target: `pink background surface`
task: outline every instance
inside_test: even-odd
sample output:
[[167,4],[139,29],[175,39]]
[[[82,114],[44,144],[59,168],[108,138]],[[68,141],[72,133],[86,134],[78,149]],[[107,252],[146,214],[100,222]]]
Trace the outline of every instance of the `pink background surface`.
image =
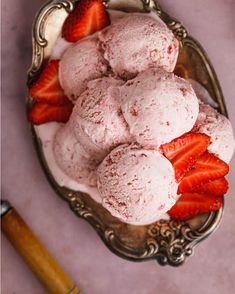
[[[230,182],[230,191],[226,197],[225,212],[224,217],[219,229],[212,236],[197,247],[193,256],[180,268],[161,267],[154,261],[139,263],[129,262],[114,255],[104,245],[90,225],[75,216],[70,210],[65,202],[58,198],[48,183],[42,171],[35,153],[25,117],[25,108],[24,104],[26,71],[30,64],[31,52],[31,24],[35,13],[44,1],[40,0],[29,1],[25,0],[2,0],[3,23],[2,52],[2,84],[3,88],[2,95],[2,184],[3,196],[11,201],[39,237],[85,293],[94,294],[125,293],[150,294],[160,293],[181,294],[195,293],[214,294],[230,294],[235,288],[235,184],[234,178],[235,170],[235,157],[231,163]],[[235,0],[218,1],[210,0],[158,0],[165,10],[183,22],[193,36],[201,42],[206,50],[216,70],[223,89],[231,121],[235,129],[235,57],[234,53],[235,43]],[[39,294],[46,293],[39,283],[4,237],[2,235],[2,294]]]

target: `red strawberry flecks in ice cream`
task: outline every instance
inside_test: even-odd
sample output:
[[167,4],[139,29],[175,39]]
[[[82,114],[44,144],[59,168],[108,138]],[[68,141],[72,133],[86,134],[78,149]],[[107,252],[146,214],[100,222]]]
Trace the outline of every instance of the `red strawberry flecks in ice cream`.
[[76,181],[80,182],[85,183],[91,186],[96,186],[96,174],[95,172],[98,165],[98,162],[90,156],[78,141],[75,136],[72,129],[71,129],[69,124],[67,124],[60,128],[55,137],[53,147],[56,161],[60,168],[70,177]]
[[[168,160],[160,153],[154,150],[148,150],[138,145],[133,144],[131,145],[122,145],[113,150],[104,160],[100,165],[97,172],[98,180],[98,188],[101,194],[102,202],[104,206],[115,216],[126,222],[136,224],[143,224],[157,220],[161,214],[165,212],[175,203],[177,196],[176,197],[177,184],[174,177],[174,171],[172,166]],[[170,199],[167,195],[171,195]]]
[[[174,69],[178,55],[179,47],[179,43],[173,34],[159,18],[155,18],[151,15],[140,13],[138,14],[132,13],[116,21],[108,27],[99,33],[99,38],[103,47],[105,59],[109,61],[109,63],[115,74],[128,79],[133,77],[140,72],[149,68],[150,67],[160,67],[170,72]],[[171,52],[168,52],[169,45]]]
[[71,100],[75,102],[81,94],[86,88],[88,82],[97,78],[100,78],[108,74],[108,64],[99,49],[98,39],[94,38],[87,38],[80,41],[69,48],[63,55],[60,64],[59,73],[59,77],[61,85],[65,93],[69,98]]
[[[74,102],[85,88],[88,81],[111,73],[122,77],[135,75],[144,69],[150,66],[156,66],[165,67],[172,71],[178,55],[178,42],[170,31],[162,21],[157,20],[152,17],[136,13],[131,15],[127,14],[122,18],[115,21],[109,26],[97,34],[78,42],[67,50],[62,57],[60,69],[60,82],[66,94]],[[120,25],[129,35],[128,41],[134,44],[132,56],[125,56],[125,62],[117,61],[121,50],[123,40],[114,40],[118,33],[117,30]],[[137,46],[136,36],[141,39],[140,35],[146,34],[146,28],[140,25],[147,22],[146,27],[154,25],[155,29],[148,38],[142,40],[141,47]],[[170,58],[166,52],[161,57],[162,47],[161,39],[164,35],[169,44],[173,43],[172,48],[174,48]],[[130,31],[124,26],[125,22],[128,18],[130,23]],[[116,42],[113,48],[107,46],[113,42]],[[133,58],[137,61],[126,66]],[[158,26],[163,34],[159,37]],[[133,69],[130,65],[134,66],[139,65],[139,68]],[[128,50],[129,45],[125,44],[124,49]],[[113,65],[112,58],[118,62]],[[147,47],[147,53],[142,50]],[[120,74],[119,71],[124,73],[124,75]],[[104,38],[108,38],[108,41],[104,40]],[[109,55],[113,57],[109,60]],[[111,37],[106,35],[110,33]],[[121,48],[117,47],[119,43]]]
[[[161,144],[167,143],[173,139],[184,134],[192,129],[197,118],[199,106],[197,98],[190,84],[186,81],[177,77],[172,73],[168,73],[158,68],[151,68],[142,72],[129,82],[119,87],[118,97],[120,101],[124,117],[130,128],[130,132],[138,143],[144,146],[154,145],[159,148]],[[183,95],[180,89],[183,87],[187,89],[187,94]]]
[[115,96],[115,88],[123,84],[123,81],[115,79],[111,77],[104,77],[89,82],[86,91],[83,92],[76,102],[74,109],[69,122],[72,126],[77,139],[84,147],[89,154],[95,158],[101,160],[115,147],[123,143],[131,142],[129,130],[127,125],[120,110],[120,106]]

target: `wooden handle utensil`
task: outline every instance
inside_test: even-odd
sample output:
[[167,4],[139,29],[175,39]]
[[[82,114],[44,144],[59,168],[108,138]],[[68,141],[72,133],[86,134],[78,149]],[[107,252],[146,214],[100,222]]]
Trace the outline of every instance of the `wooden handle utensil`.
[[2,201],[1,206],[1,227],[2,231],[6,236],[13,246],[18,252],[21,256],[45,287],[49,293],[56,294],[81,294],[81,293],[70,278],[63,270],[59,264],[54,260],[50,254],[45,248],[42,243],[38,240],[31,230],[14,208],[10,206],[9,202],[5,201]]

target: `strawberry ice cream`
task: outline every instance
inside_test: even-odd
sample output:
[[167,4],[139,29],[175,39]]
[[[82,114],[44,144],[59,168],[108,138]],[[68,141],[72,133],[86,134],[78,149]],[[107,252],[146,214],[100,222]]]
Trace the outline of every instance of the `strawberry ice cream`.
[[128,223],[139,224],[143,224],[154,221],[167,211],[175,203],[177,195],[177,185],[175,180],[174,169],[170,162],[160,152],[153,150],[147,150],[135,144],[129,145],[124,144],[118,147],[109,154],[100,165],[97,172],[98,178],[98,188],[100,192],[103,206],[113,215]]
[[88,82],[86,91],[82,93],[76,103],[72,114],[70,120],[74,133],[77,139],[88,153],[96,159],[101,160],[115,147],[121,144],[130,142],[130,137],[128,125],[125,121],[121,111],[119,102],[115,99],[115,88],[123,84],[123,81],[115,79],[111,77],[103,77],[102,79],[98,79]]
[[99,38],[104,52],[104,56],[108,61],[114,73],[124,78],[129,78],[134,76],[139,72],[146,69],[151,66],[161,67],[170,72],[173,71],[178,57],[179,43],[173,34],[159,18],[154,18],[148,15],[138,13],[140,14],[130,14],[115,21],[105,29],[99,33]]
[[60,50],[54,49],[53,56],[58,57],[60,52],[67,48],[61,58],[59,73],[60,83],[66,95],[74,102],[85,89],[88,81],[110,74],[117,75],[123,78],[129,78],[146,69],[151,66],[161,67],[170,72],[174,69],[178,55],[179,45],[177,40],[172,33],[162,21],[158,18],[146,15],[137,14],[128,14],[113,20],[112,24],[99,33],[80,40],[74,44],[60,41],[61,46]]
[[55,135],[54,144],[53,149],[54,147],[54,153],[55,159],[60,168],[70,177],[78,182],[87,184],[91,186],[96,186],[96,175],[95,170],[97,166],[97,162],[88,155],[74,135],[72,130],[69,124],[67,124],[59,129]]
[[71,46],[65,52],[62,57],[60,62],[59,75],[60,82],[66,96],[68,96],[74,102],[77,98],[85,89],[88,81],[98,78],[104,75],[107,71],[108,65],[99,49],[99,45],[98,41],[95,37],[83,39]]
[[[172,32],[160,18],[151,13],[107,13],[102,1],[84,1],[79,2],[63,24],[61,37],[57,41],[49,61],[43,70],[39,78],[30,89],[30,95],[34,102],[29,118],[33,124],[44,124],[51,121],[57,121],[56,128],[47,135],[50,124],[38,129],[38,134],[42,135],[42,147],[46,154],[45,158],[55,180],[61,186],[95,195],[95,199],[114,216],[127,223],[138,225],[149,224],[163,217],[166,212],[174,219],[186,220],[202,212],[218,210],[223,202],[217,198],[227,192],[228,184],[225,177],[229,169],[224,161],[229,162],[232,156],[235,145],[231,124],[229,120],[208,105],[201,103],[200,99],[217,106],[203,87],[195,81],[188,81],[173,74],[179,51],[179,43]],[[196,96],[193,86],[200,95]]]
[[124,85],[119,88],[119,97],[121,101],[121,107],[124,116],[130,128],[130,132],[134,137],[136,141],[144,146],[158,147],[162,144],[166,143],[177,137],[178,137],[192,129],[197,118],[199,106],[197,98],[189,82],[176,76],[172,73],[168,73],[162,70],[151,68],[139,74],[136,78],[126,82]]
[[231,122],[224,116],[219,113],[213,108],[207,104],[201,103],[200,108],[199,114],[195,125],[193,130],[202,133],[204,133],[211,137],[211,143],[208,148],[208,150],[216,155],[225,162],[229,163],[231,159],[234,152],[235,146],[235,142],[232,129]]

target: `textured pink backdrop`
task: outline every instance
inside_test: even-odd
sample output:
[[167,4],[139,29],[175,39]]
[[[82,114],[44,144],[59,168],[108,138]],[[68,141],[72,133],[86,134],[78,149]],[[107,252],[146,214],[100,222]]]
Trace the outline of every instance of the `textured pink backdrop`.
[[[234,178],[235,170],[235,157],[231,163],[230,182],[230,191],[226,198],[225,214],[220,228],[197,248],[194,256],[188,260],[186,264],[179,268],[161,267],[154,261],[135,263],[124,260],[111,253],[104,245],[94,231],[88,224],[71,213],[66,203],[58,198],[49,185],[40,167],[33,148],[32,142],[25,118],[25,108],[24,104],[26,71],[30,64],[31,52],[31,24],[35,13],[44,1],[40,0],[29,1],[25,0],[2,0],[2,7],[3,18],[2,23],[3,34],[2,41],[2,183],[3,195],[11,201],[45,244],[85,293],[94,294],[125,293],[150,294],[160,293],[173,294],[203,293],[208,294],[230,294],[235,288],[235,184]],[[235,43],[235,0],[216,1],[212,0],[158,0],[161,5],[173,16],[181,20],[193,35],[203,44],[216,70],[223,89],[230,117],[235,129],[235,57],[234,53]],[[2,294],[42,294],[46,292],[37,281],[4,237],[2,237]]]

